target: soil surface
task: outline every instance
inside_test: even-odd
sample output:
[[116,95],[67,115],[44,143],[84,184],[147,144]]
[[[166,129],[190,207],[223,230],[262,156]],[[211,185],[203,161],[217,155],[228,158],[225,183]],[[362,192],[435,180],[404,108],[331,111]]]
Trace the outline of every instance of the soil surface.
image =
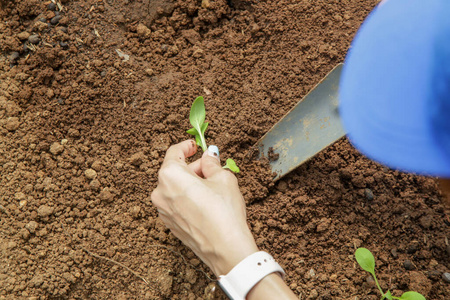
[[282,0],[278,1],[240,0],[106,0],[66,1],[16,0],[0,0],[0,299],[224,299],[206,267],[163,226],[150,200],[150,194],[157,184],[157,173],[169,145],[187,139],[188,116],[191,103],[199,94],[205,97],[208,122],[207,141],[220,147],[222,160],[232,156],[242,170],[237,176],[248,207],[249,223],[260,248],[274,255],[287,272],[287,284],[303,299],[380,299],[372,279],[357,266],[353,255],[356,248],[361,246],[371,249],[377,260],[377,274],[382,287],[397,296],[408,290],[416,290],[430,299],[448,299],[450,287],[442,275],[450,270],[449,219],[435,180],[392,171],[364,158],[345,140],[340,141],[274,185],[266,165],[248,155],[252,145],[337,64],[342,61],[358,26],[376,4],[377,0]]

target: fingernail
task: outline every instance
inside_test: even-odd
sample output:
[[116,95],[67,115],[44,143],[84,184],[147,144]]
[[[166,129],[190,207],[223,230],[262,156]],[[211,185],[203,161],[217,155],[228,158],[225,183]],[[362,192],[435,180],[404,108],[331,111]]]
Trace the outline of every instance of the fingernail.
[[219,151],[218,147],[214,145],[210,145],[207,150],[207,154],[212,157],[214,157],[218,159],[220,161],[219,155]]

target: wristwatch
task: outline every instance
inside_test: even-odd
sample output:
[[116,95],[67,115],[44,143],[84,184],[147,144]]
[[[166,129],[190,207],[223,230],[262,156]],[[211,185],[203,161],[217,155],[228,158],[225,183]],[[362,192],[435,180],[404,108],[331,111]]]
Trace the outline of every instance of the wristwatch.
[[274,259],[271,255],[263,251],[262,251],[251,254],[239,263],[226,275],[219,276],[218,282],[220,287],[229,298],[233,300],[244,300],[251,289],[260,281],[269,274],[276,272],[284,279],[285,273],[281,267]]

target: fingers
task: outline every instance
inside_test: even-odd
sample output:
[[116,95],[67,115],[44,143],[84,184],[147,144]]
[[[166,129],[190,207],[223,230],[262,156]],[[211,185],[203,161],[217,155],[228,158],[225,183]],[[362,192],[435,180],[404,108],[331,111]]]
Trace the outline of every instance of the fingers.
[[192,170],[198,176],[203,178],[204,177],[201,169],[201,159],[199,159],[195,161],[188,165],[188,168]]
[[207,151],[205,151],[201,159],[201,169],[202,173],[205,178],[210,178],[217,174],[221,173],[219,172],[224,172],[220,164],[219,151],[217,147],[212,145],[208,147]]
[[180,143],[173,145],[167,150],[164,162],[165,163],[172,161],[176,161],[184,163],[186,158],[191,156],[195,154],[197,150],[197,146],[194,140],[187,140]]

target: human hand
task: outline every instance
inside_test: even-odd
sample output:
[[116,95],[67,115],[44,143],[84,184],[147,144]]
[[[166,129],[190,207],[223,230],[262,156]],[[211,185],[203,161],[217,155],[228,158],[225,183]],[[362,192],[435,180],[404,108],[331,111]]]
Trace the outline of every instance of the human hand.
[[188,140],[172,146],[168,149],[165,159],[159,172],[159,180],[157,188],[152,192],[151,198],[154,205],[158,208],[159,216],[172,233],[194,252],[200,259],[208,265],[217,276],[226,274],[237,264],[249,255],[258,251],[256,244],[247,224],[244,200],[240,192],[236,177],[229,171],[223,169],[220,165],[219,155],[217,147],[211,145],[200,159],[188,165],[184,160],[196,153],[197,147],[194,141]]

